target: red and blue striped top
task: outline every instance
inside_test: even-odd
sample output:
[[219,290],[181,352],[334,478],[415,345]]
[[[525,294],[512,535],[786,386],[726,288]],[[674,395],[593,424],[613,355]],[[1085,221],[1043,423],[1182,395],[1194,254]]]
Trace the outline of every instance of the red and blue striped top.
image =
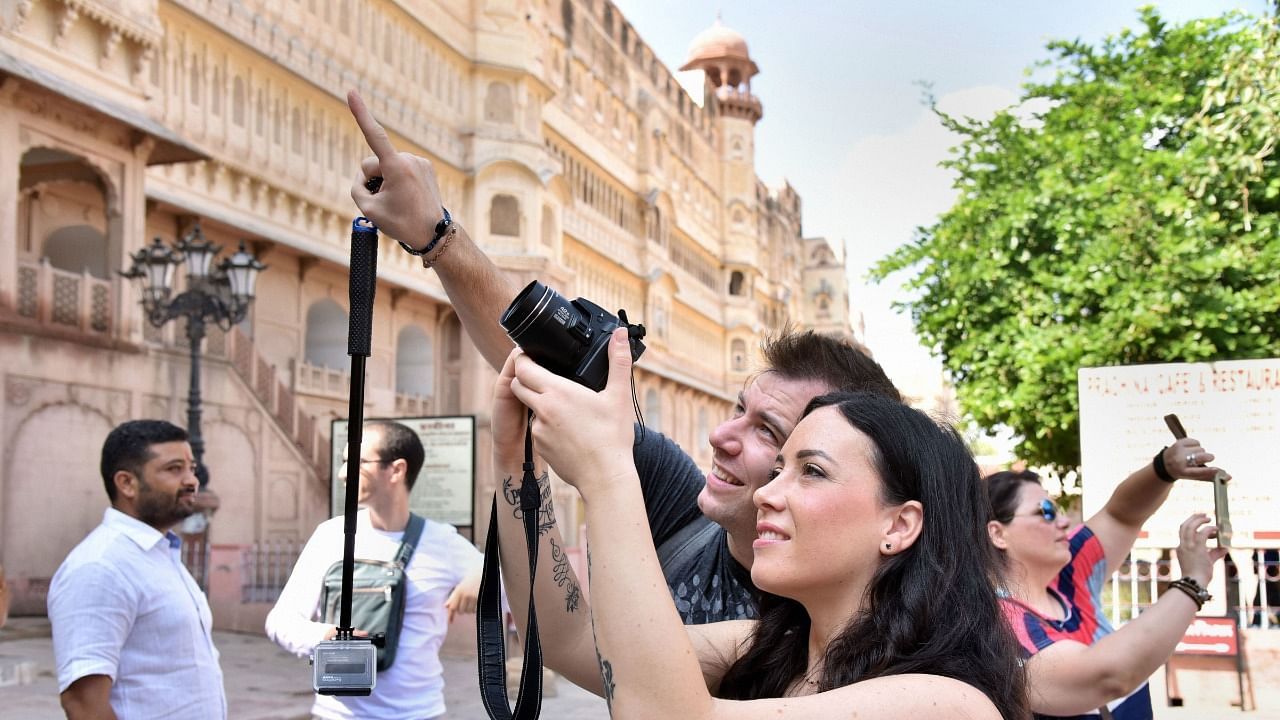
[[[1102,591],[1106,577],[1105,553],[1101,543],[1087,526],[1081,525],[1071,534],[1069,541],[1072,558],[1049,587],[1050,594],[1061,603],[1065,611],[1065,620],[1048,619],[1029,606],[1009,596],[1001,597],[1002,608],[1021,646],[1025,658],[1029,658],[1058,641],[1069,640],[1091,645],[1114,631],[1103,610]],[[1144,684],[1126,697],[1111,701],[1107,704],[1114,720],[1151,720],[1153,713],[1148,684]],[[1072,718],[1100,718],[1100,712],[1095,711]],[[1036,714],[1037,718],[1057,717]]]

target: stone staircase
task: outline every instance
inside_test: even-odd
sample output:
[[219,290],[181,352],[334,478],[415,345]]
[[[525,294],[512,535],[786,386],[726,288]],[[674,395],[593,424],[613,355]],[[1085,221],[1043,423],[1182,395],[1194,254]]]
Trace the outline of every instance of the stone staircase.
[[290,439],[307,467],[313,472],[316,478],[329,478],[328,436],[323,425],[315,417],[305,412],[293,391],[278,378],[276,366],[269,363],[258,353],[252,340],[234,325],[230,331],[225,332],[211,327],[206,342],[205,351],[209,356],[226,360],[237,377],[242,381],[249,392],[260,404],[265,413],[286,437]]

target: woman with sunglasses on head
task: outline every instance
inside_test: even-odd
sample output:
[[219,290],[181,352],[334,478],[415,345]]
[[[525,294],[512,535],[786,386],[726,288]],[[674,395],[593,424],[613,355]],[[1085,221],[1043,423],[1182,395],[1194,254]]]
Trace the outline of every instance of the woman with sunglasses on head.
[[988,523],[989,538],[1004,560],[1006,578],[1001,603],[1027,658],[1028,697],[1036,717],[1137,719],[1148,720],[1154,716],[1146,679],[1168,659],[1205,600],[1214,564],[1226,554],[1226,549],[1208,549],[1208,539],[1217,534],[1209,516],[1197,512],[1180,525],[1177,555],[1182,574],[1151,608],[1115,631],[1103,613],[1102,584],[1125,559],[1147,519],[1164,503],[1176,479],[1211,480],[1217,469],[1206,465],[1214,459],[1195,439],[1185,438],[1158,452],[1152,462],[1125,479],[1098,513],[1074,529],[1048,496],[1035,472],[997,472],[987,477],[992,519]]
[[[589,606],[563,549],[542,462],[535,463],[542,505],[538,510],[537,622],[546,664],[574,683],[606,697],[613,719],[749,720],[857,718],[1026,718],[1026,699],[1015,639],[1003,620],[993,584],[998,562],[985,537],[987,506],[980,475],[960,436],[906,405],[870,394],[832,394],[813,399],[777,456],[770,481],[754,493],[758,527],[751,578],[763,592],[759,618],[684,627],[661,573],[649,532],[632,455],[631,363],[624,330],[611,340],[609,385],[599,394],[551,373],[517,350],[509,357],[496,383],[492,424],[499,485],[499,537],[507,593],[516,599],[528,592],[529,581],[518,495],[522,477],[526,407],[533,411],[532,434],[534,451],[582,496],[588,533]],[[520,628],[527,622],[524,602],[511,602]]]

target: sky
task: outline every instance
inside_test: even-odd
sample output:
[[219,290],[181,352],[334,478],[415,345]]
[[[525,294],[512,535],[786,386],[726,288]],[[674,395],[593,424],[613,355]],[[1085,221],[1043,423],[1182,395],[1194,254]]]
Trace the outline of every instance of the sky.
[[892,379],[908,393],[919,392],[921,378],[940,379],[941,365],[915,338],[908,314],[891,311],[890,304],[905,297],[899,286],[902,272],[879,285],[867,285],[863,278],[874,262],[912,239],[915,228],[930,225],[953,202],[952,175],[938,166],[958,139],[943,128],[922,103],[921,81],[930,83],[943,111],[983,118],[1015,103],[1027,69],[1050,56],[1044,47],[1050,39],[1080,39],[1093,44],[1125,27],[1138,28],[1138,6],[1152,3],[1167,21],[1179,22],[1240,9],[1259,14],[1267,10],[1266,0],[1147,0],[825,0],[613,0],[617,7],[662,61],[674,71],[684,62],[691,40],[720,16],[724,25],[742,34],[761,73],[752,80],[752,91],[763,102],[764,116],[756,131],[756,174],[771,187],[788,180],[803,198],[804,236],[823,236],[847,246],[852,306],[864,314],[867,343]]

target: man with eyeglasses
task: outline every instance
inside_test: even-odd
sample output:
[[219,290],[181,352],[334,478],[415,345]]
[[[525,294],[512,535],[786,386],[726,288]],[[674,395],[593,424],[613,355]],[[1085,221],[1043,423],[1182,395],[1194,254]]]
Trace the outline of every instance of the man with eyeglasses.
[[166,421],[141,419],[124,422],[110,431],[103,443],[99,469],[110,505],[105,511],[102,523],[69,553],[52,579],[47,599],[60,701],[67,718],[153,718],[181,716],[201,720],[225,720],[227,707],[218,655],[212,639],[212,617],[206,597],[181,561],[181,541],[172,529],[196,511],[199,490],[187,431]]
[[[426,520],[419,540],[406,568],[405,610],[394,664],[379,673],[373,693],[366,697],[337,697],[317,694],[312,710],[314,717],[330,720],[353,718],[420,719],[444,716],[443,669],[438,656],[450,623],[457,612],[475,612],[483,555],[450,525]],[[390,561],[396,556],[410,521],[409,494],[424,462],[425,451],[417,435],[404,424],[387,421],[371,421],[364,425],[360,456],[357,460],[359,510],[355,546],[356,559]],[[301,657],[308,657],[318,642],[336,637],[336,626],[319,620],[324,578],[329,568],[343,557],[344,525],[342,516],[321,522],[305,546],[278,601],[266,619],[266,632],[279,646]],[[348,478],[348,460],[345,448],[340,476]]]
[[1214,565],[1227,551],[1206,546],[1217,531],[1208,515],[1196,513],[1181,524],[1177,554],[1183,577],[1138,617],[1114,631],[1102,607],[1102,585],[1127,556],[1144,524],[1167,499],[1175,479],[1210,480],[1218,470],[1207,465],[1215,459],[1195,439],[1185,438],[1155,454],[1153,460],[1122,482],[1099,512],[1074,529],[1049,497],[1033,471],[996,472],[987,478],[991,513],[987,531],[1006,568],[1001,604],[1026,657],[1030,702],[1036,717],[1109,718],[1116,720],[1151,720],[1153,711],[1146,679],[1168,659],[1205,600]]

